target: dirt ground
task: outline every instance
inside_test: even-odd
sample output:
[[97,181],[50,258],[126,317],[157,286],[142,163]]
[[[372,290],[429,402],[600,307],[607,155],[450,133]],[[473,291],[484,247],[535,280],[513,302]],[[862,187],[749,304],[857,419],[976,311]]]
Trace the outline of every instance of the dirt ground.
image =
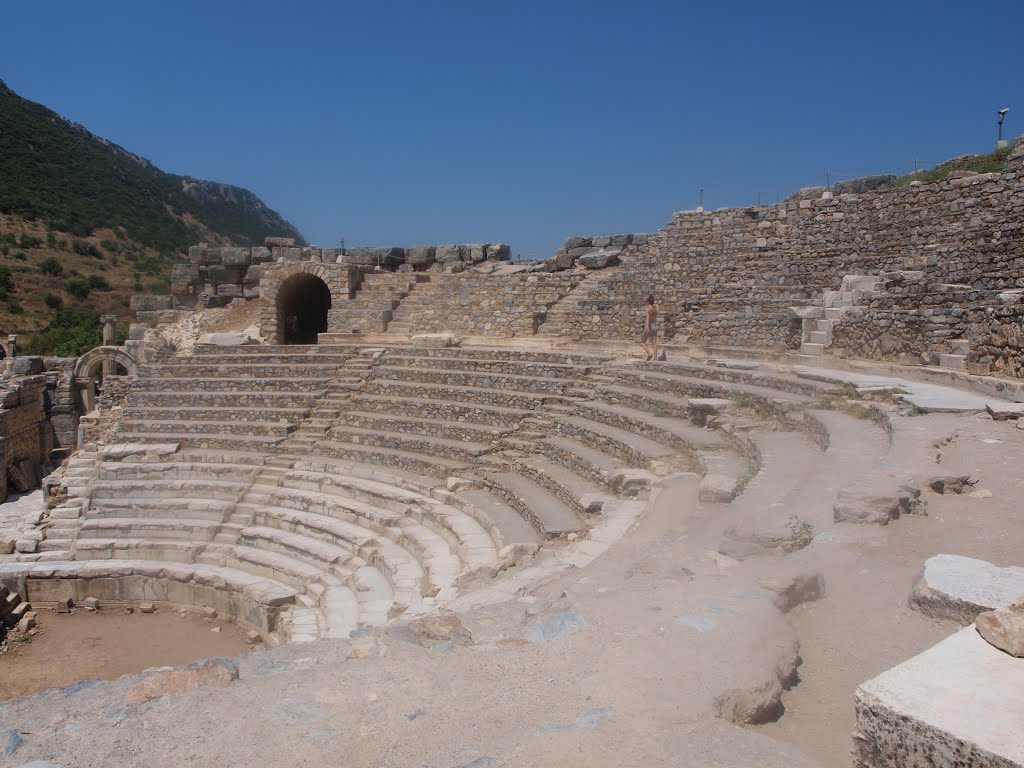
[[827,598],[800,606],[788,616],[801,641],[801,682],[784,696],[785,715],[778,721],[755,730],[795,745],[829,768],[846,768],[849,764],[850,733],[854,724],[853,693],[858,685],[934,645],[961,628],[958,624],[932,619],[908,608],[906,600],[923,561],[942,552],[986,560],[1000,566],[1020,565],[1024,544],[1024,478],[1019,471],[1024,462],[1024,434],[1010,422],[996,422],[978,417],[935,414],[913,420],[933,436],[954,435],[935,471],[970,473],[979,480],[975,490],[992,492],[991,498],[928,494],[926,516],[906,516],[838,548],[816,564],[827,578]]
[[38,630],[24,641],[12,630],[7,636],[7,652],[0,655],[0,701],[55,687],[63,687],[82,680],[99,679],[109,680],[156,666],[178,665],[213,656],[234,656],[248,647],[244,639],[244,630],[229,622],[218,619],[210,620],[168,609],[162,609],[153,614],[125,613],[123,609],[94,612],[77,609],[71,615],[59,615],[50,611],[38,611]]

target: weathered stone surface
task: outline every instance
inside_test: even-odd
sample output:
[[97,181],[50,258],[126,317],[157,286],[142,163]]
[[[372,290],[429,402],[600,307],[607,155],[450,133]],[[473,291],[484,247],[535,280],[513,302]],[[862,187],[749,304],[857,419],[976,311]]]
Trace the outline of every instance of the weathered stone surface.
[[577,263],[581,266],[588,269],[601,269],[617,263],[619,256],[622,252],[622,248],[609,248],[589,253],[578,258]]
[[853,768],[928,768],[961,766],[983,768],[1017,768],[1024,764],[1024,741],[1019,737],[1023,712],[1020,691],[1024,690],[1024,663],[988,644],[969,626],[920,654],[859,686],[855,695],[856,725],[853,735]]
[[459,616],[450,610],[441,613],[417,618],[410,622],[409,627],[421,645],[428,647],[432,647],[440,643],[451,642],[458,644],[470,644],[473,639],[471,633],[463,624]]
[[809,571],[783,576],[766,577],[760,580],[759,586],[763,589],[773,593],[773,603],[780,612],[786,613],[801,604],[821,599],[825,594],[825,583],[823,575],[816,571]]
[[941,495],[948,494],[962,494],[976,484],[977,480],[969,475],[939,475],[930,477],[927,481],[928,487],[934,492]]
[[252,255],[252,249],[248,247],[227,247],[221,249],[222,257],[222,263],[226,266],[247,266],[251,263]]
[[405,260],[406,264],[419,265],[425,265],[433,263],[436,258],[436,247],[431,245],[421,245],[406,249],[405,256]]
[[787,527],[780,526],[771,528],[765,527],[754,529],[748,529],[731,526],[724,531],[718,550],[722,554],[740,560],[763,554],[788,554],[801,548],[802,542],[798,541],[791,530]]
[[15,753],[22,745],[24,741],[19,731],[10,729],[0,734],[0,745],[1,743],[0,752],[5,757],[9,757]]
[[1024,415],[1024,403],[1011,403],[1003,401],[994,401],[986,404],[986,410],[991,415],[994,420],[1011,420],[1018,419]]
[[200,343],[229,347],[252,343],[253,341],[246,333],[235,331],[230,331],[226,332],[218,332],[206,334],[200,337]]
[[20,356],[7,360],[7,371],[13,376],[35,375],[41,372],[43,368],[43,358],[36,356]]
[[270,248],[260,246],[251,248],[250,263],[254,265],[260,264],[273,261],[273,255]]
[[718,473],[709,473],[702,478],[699,484],[698,496],[700,501],[714,503],[728,503],[736,496],[737,490],[736,478]]
[[436,261],[440,263],[457,262],[463,260],[464,246],[455,244],[436,245],[435,254]]
[[567,610],[555,614],[532,626],[525,633],[526,640],[533,643],[543,643],[577,634],[587,628],[588,624],[585,618],[573,610]]
[[267,247],[289,247],[295,245],[295,238],[277,237],[266,237],[264,242]]
[[232,661],[222,658],[213,658],[174,668],[163,668],[155,671],[130,690],[125,697],[125,704],[131,704],[149,700],[168,694],[189,691],[204,687],[225,687],[238,678],[238,668]]
[[412,336],[411,340],[414,346],[425,348],[442,348],[459,346],[461,342],[461,338],[457,335],[453,333],[432,333],[428,334],[419,334]]
[[916,512],[921,493],[920,487],[912,480],[889,477],[882,477],[849,486],[840,490],[834,505],[834,521],[839,522],[868,523],[884,525],[903,514],[910,514]]
[[975,622],[977,631],[988,643],[1011,655],[1019,658],[1024,657],[1024,602],[1018,601],[1009,607],[996,610],[983,612],[977,616]]
[[469,244],[463,247],[463,261],[474,264],[481,263],[487,258],[486,252],[487,244]]
[[1024,592],[1024,567],[1001,568],[984,561],[955,555],[941,554],[928,559],[914,583],[908,602],[911,607],[929,616],[957,621],[968,625],[983,611],[1006,607]]
[[486,250],[486,257],[488,260],[503,261],[509,261],[511,257],[511,250],[509,244],[499,243],[488,244]]
[[576,248],[589,247],[593,245],[593,241],[591,237],[583,236],[575,236],[567,238],[564,247],[567,250]]
[[750,688],[735,688],[721,694],[714,700],[714,712],[716,716],[740,725],[757,725],[777,720],[783,711],[782,700],[783,688],[777,679],[769,679],[760,685]]
[[567,251],[560,251],[545,262],[545,269],[549,272],[554,272],[563,271],[571,268],[575,264],[575,259],[572,253]]

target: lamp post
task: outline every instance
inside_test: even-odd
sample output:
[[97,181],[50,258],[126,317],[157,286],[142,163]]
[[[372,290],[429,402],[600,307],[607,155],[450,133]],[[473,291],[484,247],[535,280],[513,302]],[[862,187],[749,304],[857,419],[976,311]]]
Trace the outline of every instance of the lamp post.
[[1009,110],[1009,108],[1002,108],[996,113],[1000,116],[997,124],[998,129],[996,150],[1006,147],[1008,142],[1002,139],[1002,129],[1005,117]]

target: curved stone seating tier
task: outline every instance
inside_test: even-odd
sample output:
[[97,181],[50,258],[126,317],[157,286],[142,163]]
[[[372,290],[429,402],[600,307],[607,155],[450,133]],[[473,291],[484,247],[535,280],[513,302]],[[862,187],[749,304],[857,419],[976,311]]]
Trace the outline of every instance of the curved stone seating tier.
[[74,560],[73,565],[144,563],[202,572],[240,574],[292,596],[290,607],[260,626],[281,641],[344,636],[354,628],[428,611],[505,568],[541,543],[583,538],[606,511],[646,493],[658,476],[685,469],[714,478],[718,502],[733,499],[760,464],[757,443],[728,428],[741,412],[759,423],[800,412],[837,389],[834,385],[705,364],[615,364],[605,354],[485,348],[321,348],[245,346],[233,349],[201,348],[191,357],[146,368],[127,401],[118,439],[130,444],[76,455],[65,472],[68,503],[52,515],[39,552],[25,557]]

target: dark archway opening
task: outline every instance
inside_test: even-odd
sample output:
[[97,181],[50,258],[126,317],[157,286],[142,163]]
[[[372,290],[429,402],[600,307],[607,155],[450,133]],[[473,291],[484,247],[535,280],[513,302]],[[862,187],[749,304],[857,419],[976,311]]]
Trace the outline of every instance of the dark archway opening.
[[316,344],[318,334],[327,331],[328,313],[331,306],[331,293],[329,287],[317,276],[305,272],[288,278],[279,288],[277,300],[277,314],[281,340],[285,344]]

